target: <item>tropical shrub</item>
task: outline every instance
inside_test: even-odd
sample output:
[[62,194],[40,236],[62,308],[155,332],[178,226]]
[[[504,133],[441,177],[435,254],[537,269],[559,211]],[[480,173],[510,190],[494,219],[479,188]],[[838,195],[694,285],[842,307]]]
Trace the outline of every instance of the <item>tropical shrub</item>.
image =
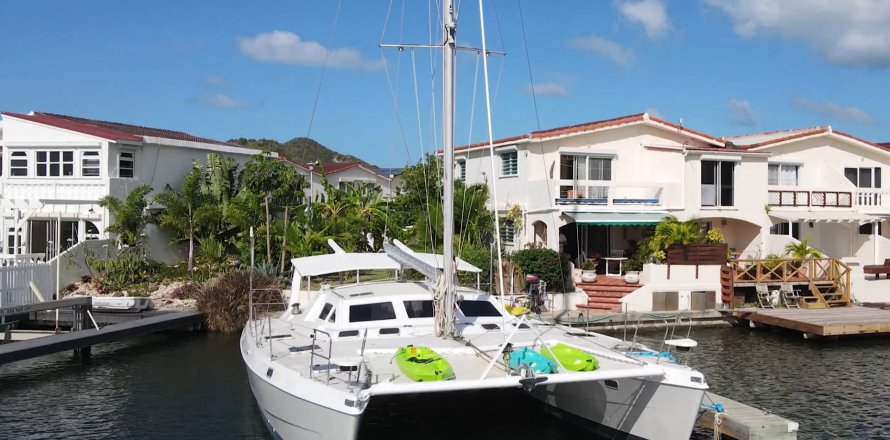
[[566,287],[565,280],[570,273],[569,268],[569,258],[567,254],[563,253],[559,253],[550,249],[526,249],[515,252],[512,257],[513,261],[521,272],[525,274],[533,274],[538,275],[541,280],[547,282],[547,287],[549,291],[560,292],[564,292]]
[[[491,251],[487,249],[473,247],[469,247],[461,250],[459,257],[469,263],[481,269],[481,273],[479,273],[479,278],[483,286],[489,284],[492,279],[493,261],[491,257]],[[458,276],[459,280],[462,285],[476,287],[476,274],[467,272],[458,272]],[[488,291],[493,291],[493,288]]]
[[789,243],[785,246],[784,251],[789,257],[796,259],[819,258],[825,257],[824,252],[820,249],[811,246],[811,240],[807,238],[795,243]]
[[[251,274],[247,271],[235,271],[222,274],[209,281],[192,294],[196,301],[198,310],[205,314],[208,330],[228,333],[233,333],[241,330],[246,324],[250,316],[249,305],[249,295]],[[274,279],[260,273],[253,273],[254,303],[261,304],[282,303],[282,296]],[[259,311],[272,311],[260,306]]]

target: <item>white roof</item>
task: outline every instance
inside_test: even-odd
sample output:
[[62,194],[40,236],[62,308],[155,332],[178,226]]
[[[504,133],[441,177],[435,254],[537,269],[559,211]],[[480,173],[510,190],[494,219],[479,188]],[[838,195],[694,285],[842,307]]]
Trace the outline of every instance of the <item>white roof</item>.
[[824,129],[825,127],[818,126],[816,127],[810,127],[791,129],[757,133],[753,133],[730,136],[723,138],[737,145],[748,145],[772,141],[783,138],[813,131]]
[[875,221],[883,221],[883,218],[872,216],[854,211],[782,211],[773,209],[768,213],[771,217],[794,222],[800,221],[805,222],[809,221],[818,222],[834,222],[867,223]]
[[[362,270],[397,270],[402,269],[401,265],[387,254],[381,253],[336,253],[323,255],[295,258],[291,260],[294,267],[295,277],[316,276],[334,273]],[[442,256],[438,254],[420,253],[414,253],[415,257],[437,268],[442,268]],[[480,269],[458,258],[457,270],[462,271],[480,273]]]

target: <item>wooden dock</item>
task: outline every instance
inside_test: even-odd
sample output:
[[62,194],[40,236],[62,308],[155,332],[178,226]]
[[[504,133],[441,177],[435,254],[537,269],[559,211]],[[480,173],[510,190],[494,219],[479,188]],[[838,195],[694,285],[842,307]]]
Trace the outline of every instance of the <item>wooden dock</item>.
[[722,311],[732,319],[737,320],[739,324],[747,324],[752,327],[776,327],[801,332],[805,338],[816,337],[890,334],[890,311],[867,307],[839,307],[841,308],[818,309],[739,309]]
[[105,326],[97,329],[92,325],[91,310],[91,297],[79,297],[22,306],[0,308],[0,317],[28,316],[35,313],[56,308],[73,307],[74,311],[72,318],[72,331],[23,341],[0,344],[0,364],[22,360],[68,350],[73,350],[80,353],[87,353],[92,345],[120,340],[125,338],[167,330],[185,328],[200,328],[204,318],[200,312],[195,311],[173,312],[158,312],[152,316]]
[[[796,440],[799,427],[799,423],[725,397],[707,391],[703,403],[718,403],[723,406],[723,412],[719,413],[712,409],[706,409],[699,418],[697,423],[698,427],[714,431],[716,429],[722,435],[726,435],[739,440]],[[719,418],[719,424],[715,424],[715,418]]]

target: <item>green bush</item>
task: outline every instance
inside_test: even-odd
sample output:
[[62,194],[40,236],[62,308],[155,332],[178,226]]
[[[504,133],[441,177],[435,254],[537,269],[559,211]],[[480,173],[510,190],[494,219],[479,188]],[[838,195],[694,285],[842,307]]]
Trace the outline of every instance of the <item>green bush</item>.
[[[462,250],[460,258],[469,263],[481,269],[482,272],[478,274],[483,287],[489,283],[491,279],[492,263],[491,254],[488,249],[469,247]],[[461,285],[475,287],[476,285],[476,274],[468,272],[458,272],[458,277]]]
[[565,281],[570,273],[568,264],[569,260],[568,255],[564,253],[560,254],[552,249],[541,249],[529,249],[521,250],[513,254],[513,260],[516,265],[523,274],[534,274],[547,283],[548,290],[554,292],[565,292]]

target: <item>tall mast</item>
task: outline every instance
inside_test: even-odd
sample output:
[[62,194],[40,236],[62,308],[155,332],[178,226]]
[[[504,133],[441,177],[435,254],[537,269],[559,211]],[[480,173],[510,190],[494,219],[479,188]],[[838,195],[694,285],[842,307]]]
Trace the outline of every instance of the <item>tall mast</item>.
[[454,134],[454,69],[456,24],[454,18],[453,0],[443,0],[443,68],[442,72],[443,86],[442,136],[444,155],[444,178],[443,217],[444,221],[443,238],[443,260],[445,297],[444,302],[445,325],[442,331],[443,336],[451,336],[454,331],[454,268],[453,241],[454,231],[453,206],[454,190],[453,186]]

